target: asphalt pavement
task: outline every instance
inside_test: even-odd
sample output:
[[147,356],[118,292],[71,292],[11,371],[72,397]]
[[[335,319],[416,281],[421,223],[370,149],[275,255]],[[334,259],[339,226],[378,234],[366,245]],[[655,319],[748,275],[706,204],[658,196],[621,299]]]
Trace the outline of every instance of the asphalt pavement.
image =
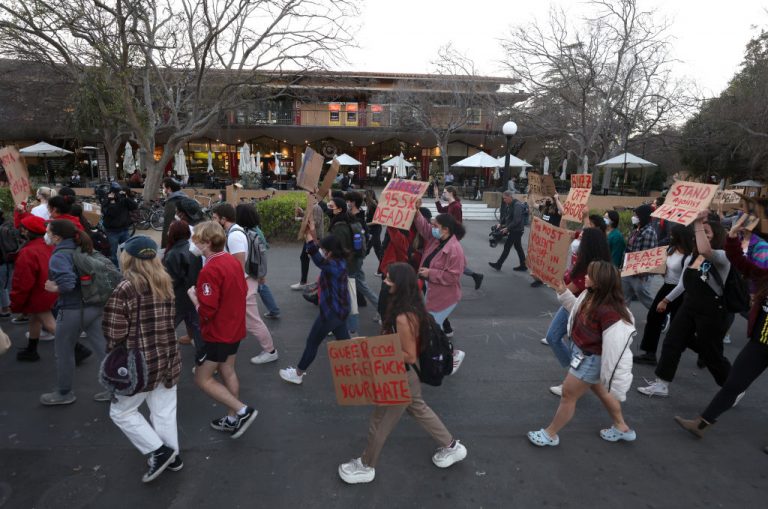
[[[685,353],[668,399],[646,398],[634,390],[645,378],[653,378],[652,367],[635,366],[633,388],[623,406],[626,420],[639,434],[635,443],[606,443],[597,433],[611,422],[598,400],[589,393],[579,402],[574,420],[560,433],[560,447],[540,449],[530,445],[524,433],[547,426],[559,402],[547,390],[565,376],[548,347],[539,343],[557,306],[553,290],[529,287],[530,275],[511,271],[517,260],[514,251],[500,273],[487,266],[502,250],[490,248],[486,238],[491,223],[469,222],[464,245],[471,267],[486,274],[482,288],[475,292],[471,278],[463,277],[463,298],[452,317],[455,345],[468,353],[460,371],[439,387],[425,387],[424,396],[453,434],[469,448],[466,460],[444,471],[435,467],[430,458],[437,444],[406,415],[386,443],[373,484],[346,486],[337,475],[338,464],[360,455],[365,445],[370,407],[341,407],[336,404],[326,350],[322,347],[302,386],[289,385],[278,378],[278,368],[297,364],[317,309],[287,287],[299,277],[299,244],[276,245],[270,249],[268,282],[282,310],[282,318],[267,321],[280,354],[278,362],[255,367],[247,361],[260,350],[254,338],[245,339],[237,360],[242,399],[258,409],[257,421],[236,441],[209,428],[209,421],[224,412],[192,384],[192,347],[184,347],[184,370],[178,389],[178,422],[184,470],[164,473],[148,486],[140,482],[147,461],[109,420],[108,405],[89,399],[99,388],[96,380],[97,362],[91,358],[76,370],[75,388],[79,400],[71,406],[48,408],[39,404],[39,395],[54,388],[55,372],[52,341],[40,343],[40,363],[19,364],[12,351],[0,358],[0,508],[148,508],[429,507],[644,507],[747,507],[765,504],[768,457],[762,450],[768,443],[768,376],[757,381],[737,408],[724,415],[703,440],[696,440],[673,423],[673,415],[696,416],[718,389],[708,372],[696,369],[694,353]],[[732,361],[745,341],[745,320],[738,318],[731,332],[734,344],[726,345],[726,354]],[[371,306],[361,309],[361,334],[378,333]],[[16,347],[26,345],[24,326],[1,322]],[[374,257],[369,255],[365,267],[371,286],[378,291]],[[646,309],[634,302],[631,307],[642,331]]]

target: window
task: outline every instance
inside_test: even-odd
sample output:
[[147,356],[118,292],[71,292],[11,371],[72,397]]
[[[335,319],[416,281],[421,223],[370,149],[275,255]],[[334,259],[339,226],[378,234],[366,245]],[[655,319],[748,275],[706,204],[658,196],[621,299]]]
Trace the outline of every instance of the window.
[[330,103],[328,107],[329,109],[329,125],[340,125],[340,117],[341,105],[338,103]]
[[370,106],[371,114],[371,125],[375,126],[379,126],[381,124],[382,118],[383,109],[382,105],[375,104]]
[[467,123],[471,125],[477,125],[481,123],[482,111],[480,108],[467,108],[467,116],[468,120]]
[[358,103],[346,103],[346,125],[356,126],[358,123]]

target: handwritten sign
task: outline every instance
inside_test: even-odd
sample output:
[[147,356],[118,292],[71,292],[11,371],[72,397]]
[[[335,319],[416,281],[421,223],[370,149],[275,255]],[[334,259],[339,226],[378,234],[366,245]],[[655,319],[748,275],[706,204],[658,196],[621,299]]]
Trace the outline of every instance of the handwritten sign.
[[592,174],[571,174],[571,188],[585,188],[592,189]]
[[340,167],[339,161],[336,159],[334,159],[331,164],[330,168],[326,174],[321,185],[319,190],[317,194],[318,199],[322,200],[328,193],[332,186],[339,171]]
[[402,353],[400,340],[397,334],[328,342],[328,352],[338,405],[344,406],[373,404],[378,406],[399,405],[408,405],[412,400]]
[[556,192],[553,176],[549,175],[541,175],[535,172],[529,172],[528,175],[529,197],[532,197],[533,201],[536,201],[543,197],[552,197]]
[[626,252],[623,267],[621,274],[622,277],[650,273],[662,274],[665,272],[667,255],[667,246],[661,246],[651,249],[634,252]]
[[716,205],[740,205],[742,200],[742,196],[738,192],[731,190],[718,190],[715,194],[711,204]]
[[318,185],[324,161],[323,157],[307,146],[303,159],[301,167],[298,172],[296,185],[301,188],[311,192],[314,192]]
[[554,289],[562,281],[566,267],[569,248],[572,238],[572,233],[564,228],[556,227],[534,216],[531,227],[528,245],[527,265],[531,270],[532,275],[539,279]]
[[305,209],[300,228],[298,235],[298,240],[304,240],[309,225],[309,221],[313,221],[314,212],[314,208],[318,201],[316,197],[313,193],[307,193],[307,205]]
[[419,181],[399,179],[391,179],[382,193],[372,222],[401,229],[409,229],[417,212],[416,203],[427,190],[429,183]]
[[671,187],[665,199],[665,203],[656,209],[652,214],[653,217],[678,223],[686,226],[693,222],[700,211],[707,210],[714,197],[717,190],[717,185],[713,184],[707,184],[682,181],[677,181]]
[[585,213],[588,209],[587,204],[591,194],[592,190],[591,186],[587,188],[581,187],[571,187],[565,203],[563,205],[563,219],[570,221],[575,221],[582,222]]
[[15,147],[9,146],[0,149],[0,161],[5,171],[8,181],[11,193],[15,204],[18,205],[26,201],[32,193],[27,167],[23,158]]
[[760,217],[749,215],[751,216],[748,216],[744,223],[744,229],[751,232],[752,231],[759,225],[761,221]]

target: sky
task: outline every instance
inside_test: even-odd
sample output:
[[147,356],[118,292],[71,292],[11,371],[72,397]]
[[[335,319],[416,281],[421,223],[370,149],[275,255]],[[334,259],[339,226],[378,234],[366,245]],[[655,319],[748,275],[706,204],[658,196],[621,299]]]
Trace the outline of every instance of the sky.
[[[504,56],[498,40],[509,37],[511,26],[546,19],[551,5],[561,6],[575,22],[590,9],[586,2],[575,0],[471,0],[467,1],[427,0],[365,0],[361,3],[357,38],[358,48],[347,51],[348,63],[339,67],[345,71],[429,73],[440,46],[450,42],[460,51],[473,59],[480,73],[493,76],[508,75],[499,62]],[[672,51],[677,61],[675,71],[679,77],[691,79],[705,96],[714,96],[720,93],[737,70],[742,59],[746,43],[763,28],[768,28],[768,0],[666,0],[639,0],[641,8],[656,7],[659,16],[671,21]]]

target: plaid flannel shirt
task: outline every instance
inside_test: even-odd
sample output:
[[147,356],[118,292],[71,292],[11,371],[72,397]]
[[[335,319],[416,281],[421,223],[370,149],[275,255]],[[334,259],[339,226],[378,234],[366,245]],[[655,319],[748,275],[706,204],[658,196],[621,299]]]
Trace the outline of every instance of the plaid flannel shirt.
[[652,249],[658,246],[658,239],[656,231],[652,224],[649,223],[631,234],[627,243],[626,252],[634,252]]

